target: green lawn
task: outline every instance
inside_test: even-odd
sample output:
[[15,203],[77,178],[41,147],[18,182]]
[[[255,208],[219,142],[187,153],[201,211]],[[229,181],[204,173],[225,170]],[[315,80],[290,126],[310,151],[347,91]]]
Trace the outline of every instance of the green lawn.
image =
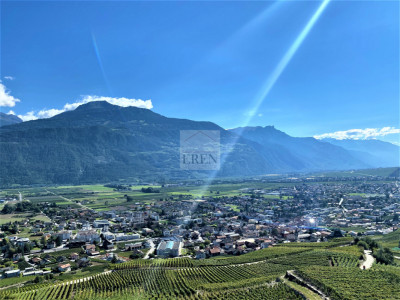
[[0,216],[0,225],[11,222],[19,221],[18,222],[23,220],[26,219],[26,215],[24,214],[3,214],[1,215]]
[[379,236],[374,237],[378,242],[382,244],[382,246],[390,248],[394,248],[399,246],[400,238],[400,229],[398,229],[395,231],[385,235]]
[[45,215],[38,215],[32,218],[32,220],[33,220],[37,221],[35,220],[47,222],[50,221],[50,218]]
[[19,277],[9,278],[1,279],[0,282],[0,288],[8,286],[12,286],[12,285],[21,283],[29,281],[34,279],[36,277],[34,276],[28,276],[24,277]]
[[233,211],[238,212],[240,212],[240,210],[238,206],[233,204],[226,204],[226,206],[230,207]]

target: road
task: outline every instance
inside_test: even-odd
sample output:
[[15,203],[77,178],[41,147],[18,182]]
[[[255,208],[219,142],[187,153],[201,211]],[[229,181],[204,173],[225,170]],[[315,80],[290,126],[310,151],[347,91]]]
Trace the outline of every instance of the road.
[[364,254],[366,258],[366,260],[361,264],[360,269],[367,269],[371,268],[375,260],[371,253],[373,252],[370,250],[364,250]]
[[51,253],[59,251],[67,250],[70,248],[66,247],[66,244],[62,244],[62,245],[55,248],[49,249],[43,249],[43,253]]
[[24,255],[24,260],[32,267],[36,268],[36,266],[28,261],[31,259],[29,257],[29,255]]
[[53,253],[59,251],[67,250],[70,248],[65,248],[65,246],[67,245],[63,244],[60,246],[52,249],[34,250],[30,250],[32,251],[28,254],[24,255],[24,257],[25,261],[29,263],[32,267],[36,267],[35,265],[30,263],[29,261],[31,256],[37,255],[43,253],[47,254],[48,253]]
[[150,246],[150,249],[149,250],[144,257],[144,259],[148,259],[150,254],[154,253],[155,249],[155,245],[152,239],[148,239],[148,242]]

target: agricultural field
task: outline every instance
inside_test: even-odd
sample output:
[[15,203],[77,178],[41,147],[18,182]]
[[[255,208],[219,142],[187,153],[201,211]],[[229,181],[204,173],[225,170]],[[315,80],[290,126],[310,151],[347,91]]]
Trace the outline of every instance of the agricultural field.
[[42,214],[35,215],[24,213],[19,213],[17,214],[2,214],[0,220],[0,225],[5,224],[10,222],[12,223],[18,221],[22,221],[26,219],[30,219],[32,221],[40,220],[41,221],[45,221],[45,222],[50,220],[48,217]]
[[[256,181],[221,183],[213,183],[209,185],[187,185],[181,186],[177,185],[173,186],[147,185],[131,185],[129,190],[119,190],[99,184],[95,185],[60,186],[38,187],[11,189],[4,189],[0,191],[0,199],[7,196],[12,197],[17,199],[20,191],[24,200],[29,200],[34,203],[54,203],[58,206],[65,207],[78,208],[81,206],[101,211],[112,209],[119,210],[123,210],[137,203],[151,204],[162,200],[179,201],[193,199],[198,199],[204,197],[213,197],[218,198],[240,196],[251,196],[251,189],[264,190],[267,194],[259,194],[267,204],[270,201],[278,199],[285,200],[292,200],[292,197],[284,195],[269,195],[268,193],[284,187],[293,187],[297,184],[294,182],[265,182],[256,180]],[[234,212],[238,212],[240,209],[236,204],[228,204]],[[142,192],[142,188],[148,188],[150,186],[158,192]],[[309,182],[308,185],[323,184],[323,182]],[[130,197],[131,201],[128,202],[126,197]],[[334,184],[334,182],[326,182],[326,184]]]
[[362,170],[344,171],[328,172],[316,173],[316,176],[329,177],[353,177],[358,176],[362,177],[375,176],[383,176],[381,177],[394,176],[399,173],[399,168],[397,167],[387,167],[389,168],[384,168],[364,169]]
[[[131,191],[117,191],[112,188],[101,185],[82,185],[80,186],[64,186],[46,187],[22,188],[17,190],[11,189],[5,189],[0,192],[0,197],[18,197],[18,192],[21,192],[24,200],[28,200],[34,203],[54,203],[58,206],[65,207],[78,208],[81,206],[101,211],[110,209],[110,207],[123,207],[131,205],[137,202],[144,202],[149,204],[160,199],[168,195],[164,193],[145,193],[141,192],[141,188],[149,186],[141,185],[131,186]],[[23,216],[14,215],[10,216],[5,215],[0,222],[5,223],[20,220]],[[127,202],[125,195],[132,197],[134,200],[131,202]],[[159,186],[151,186],[154,188],[162,188]]]
[[0,220],[0,225],[5,224],[10,222],[21,221],[25,219],[26,218],[24,214],[2,214]]
[[[271,183],[255,182],[253,183],[244,183],[212,184],[206,189],[198,185],[186,186],[177,186],[165,187],[154,185],[150,186],[159,192],[153,193],[145,193],[140,189],[149,187],[149,185],[136,185],[130,186],[130,190],[117,190],[100,184],[96,185],[58,186],[11,189],[5,189],[0,191],[0,197],[13,196],[17,198],[20,191],[24,199],[35,203],[54,203],[58,206],[76,208],[82,206],[100,211],[112,209],[124,209],[137,202],[149,204],[165,199],[172,200],[180,200],[201,198],[202,196],[227,197],[250,194],[243,191],[244,188],[252,188],[272,190],[280,186],[284,185],[292,186],[292,183]],[[278,198],[280,196],[264,195],[265,200]],[[232,209],[238,212],[238,208],[233,204]],[[132,201],[127,202],[126,196],[131,197]],[[8,222],[7,218],[2,222]],[[282,198],[287,199],[287,195]],[[14,220],[18,219],[16,216]]]
[[367,270],[361,270],[358,268],[345,268],[339,267],[335,268],[322,266],[308,266],[297,271],[300,276],[306,279],[330,296],[331,299],[400,299],[400,277],[398,272],[391,272],[385,269],[378,268],[374,268]]
[[[204,260],[196,260],[185,258],[147,260],[139,259],[120,264],[99,267],[97,272],[88,273],[86,278],[82,273],[76,276],[64,274],[63,281],[59,281],[37,284],[27,284],[18,288],[13,287],[0,291],[0,299],[31,299],[35,300],[54,299],[76,299],[80,300],[103,299],[245,299],[319,299],[317,294],[304,286],[292,281],[285,277],[287,271],[292,270],[304,280],[312,284],[332,299],[400,299],[400,267],[375,264],[370,270],[360,270],[359,265],[359,249],[355,246],[341,246],[342,241],[327,243],[320,243],[319,247],[276,247],[236,257],[216,258]],[[17,283],[22,281],[13,279]]]
[[384,247],[393,248],[399,247],[400,235],[400,229],[397,229],[397,230],[386,235],[382,236],[378,236],[374,237],[375,240],[384,246]]

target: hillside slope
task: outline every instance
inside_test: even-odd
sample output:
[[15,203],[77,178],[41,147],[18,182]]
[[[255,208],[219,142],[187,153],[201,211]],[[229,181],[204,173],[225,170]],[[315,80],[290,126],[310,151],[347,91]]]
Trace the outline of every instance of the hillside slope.
[[11,114],[7,114],[0,112],[0,127],[15,124],[20,123],[23,121],[18,117],[16,116]]
[[336,146],[326,142],[320,141],[310,137],[301,138],[299,137],[292,137],[283,132],[276,129],[272,126],[267,126],[263,127],[260,126],[256,127],[245,127],[229,130],[247,139],[258,143],[266,147],[281,147],[302,163],[296,171],[323,170],[341,170],[357,168],[367,168],[369,165],[339,146]]
[[327,139],[322,140],[338,146],[339,146],[347,150],[363,160],[370,165],[374,167],[387,167],[400,166],[400,147],[396,145],[386,142],[378,140],[370,139],[372,140],[357,140],[347,139],[345,140]]
[[[243,176],[302,171],[337,170],[368,167],[342,148],[310,138],[293,138],[277,130],[265,127],[260,136],[254,135],[253,130],[246,130],[241,136],[234,130],[225,130],[212,122],[203,122],[165,117],[150,110],[133,107],[122,107],[99,101],[85,104],[72,111],[65,112],[50,118],[20,123],[0,128],[0,156],[2,164],[0,166],[0,185],[18,184],[55,183],[55,184],[104,182],[121,180],[144,179],[160,180],[175,178],[195,178],[207,176]],[[215,173],[208,171],[184,171],[180,169],[179,158],[180,130],[219,130],[221,137],[221,169]]]

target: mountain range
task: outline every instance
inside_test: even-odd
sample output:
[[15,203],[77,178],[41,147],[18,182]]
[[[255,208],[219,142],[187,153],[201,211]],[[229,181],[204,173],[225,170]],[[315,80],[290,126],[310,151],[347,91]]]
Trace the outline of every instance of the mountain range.
[[375,143],[373,148],[367,145],[351,146],[351,143],[341,145],[334,141],[292,137],[272,126],[260,127],[249,127],[226,130],[214,123],[165,117],[150,110],[134,107],[121,107],[102,101],[83,104],[72,111],[68,111],[50,118],[18,123],[0,128],[0,181],[0,185],[25,184],[71,184],[143,179],[159,180],[185,178],[197,178],[211,175],[209,171],[185,171],[180,169],[179,152],[181,130],[220,130],[221,156],[221,169],[214,175],[224,177],[258,175],[276,173],[359,169],[386,166],[394,161],[386,158],[380,159],[381,153],[393,151],[398,158],[399,147],[388,143]]
[[14,124],[21,123],[22,121],[20,118],[14,115],[10,114],[6,114],[2,112],[0,112],[0,127]]
[[350,152],[354,156],[360,158],[361,160],[374,167],[384,167],[399,166],[400,164],[399,146],[386,142],[378,140],[373,139],[365,140],[359,140],[347,139],[343,140],[329,139],[322,140],[343,148]]

